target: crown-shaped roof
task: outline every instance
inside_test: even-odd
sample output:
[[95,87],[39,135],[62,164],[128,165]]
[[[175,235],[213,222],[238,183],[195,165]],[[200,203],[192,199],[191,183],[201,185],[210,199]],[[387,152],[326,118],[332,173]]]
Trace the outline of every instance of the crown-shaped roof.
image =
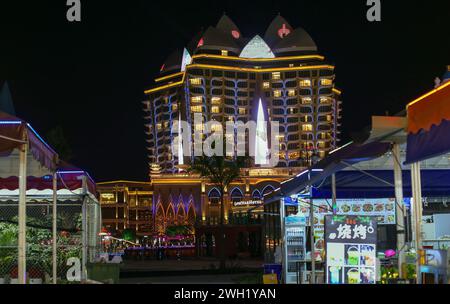
[[226,35],[224,32],[213,27],[209,27],[204,34],[198,46],[198,49],[228,50],[236,53],[240,53],[240,48],[234,40],[231,35]]
[[267,44],[259,35],[257,35],[245,46],[240,55],[240,57],[245,58],[273,58],[275,57],[269,46]]
[[236,39],[240,39],[242,36],[241,32],[234,22],[226,15],[224,14],[219,21],[216,26],[216,28],[224,32],[229,35],[231,35],[232,38]]
[[286,37],[287,38],[282,39],[274,46],[272,48],[275,53],[279,53],[297,51],[317,51],[317,47],[315,43],[311,37],[304,29],[299,27]]
[[273,46],[279,42],[281,40],[288,36],[292,33],[294,29],[292,27],[281,15],[277,15],[271,23],[267,29],[264,36],[264,39],[269,46]]

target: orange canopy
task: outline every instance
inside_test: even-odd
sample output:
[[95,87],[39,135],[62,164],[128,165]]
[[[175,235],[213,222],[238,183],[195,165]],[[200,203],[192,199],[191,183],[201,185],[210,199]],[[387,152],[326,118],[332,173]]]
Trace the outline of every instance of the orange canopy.
[[450,120],[450,81],[447,82],[413,101],[407,106],[408,122],[408,133],[412,134],[416,134],[422,129],[428,132],[433,124],[437,126],[441,124],[443,120]]

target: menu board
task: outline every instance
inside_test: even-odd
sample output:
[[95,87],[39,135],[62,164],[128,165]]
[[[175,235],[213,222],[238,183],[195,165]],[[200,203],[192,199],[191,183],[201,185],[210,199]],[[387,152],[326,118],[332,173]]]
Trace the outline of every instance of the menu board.
[[[349,215],[372,216],[376,217],[377,223],[380,224],[396,224],[395,207],[395,199],[391,198],[367,199],[361,199],[358,198],[354,199],[336,199],[337,210],[337,214],[344,215]],[[314,200],[314,205],[320,206],[320,209],[324,209],[329,208],[326,200],[322,199],[318,199]],[[323,219],[320,217],[314,221],[316,222],[318,221],[323,223]],[[330,213],[329,211],[325,213]],[[331,200],[328,201],[331,203]]]
[[376,284],[376,254],[377,232],[377,220],[374,216],[330,215],[325,216],[325,240],[327,256],[326,259],[326,278],[328,284]]

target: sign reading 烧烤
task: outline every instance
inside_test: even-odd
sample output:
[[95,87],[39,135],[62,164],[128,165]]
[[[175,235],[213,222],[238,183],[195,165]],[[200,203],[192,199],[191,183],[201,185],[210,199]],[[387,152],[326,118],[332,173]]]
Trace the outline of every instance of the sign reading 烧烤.
[[327,271],[326,276],[328,284],[375,284],[376,262],[377,222],[376,217],[370,216],[365,216],[327,215],[325,219],[326,266]]

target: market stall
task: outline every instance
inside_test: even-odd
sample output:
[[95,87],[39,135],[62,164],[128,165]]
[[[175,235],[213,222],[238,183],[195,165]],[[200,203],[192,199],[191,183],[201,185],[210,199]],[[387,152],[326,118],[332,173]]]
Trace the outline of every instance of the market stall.
[[[73,263],[83,266],[95,253],[100,225],[100,210],[95,195],[95,184],[86,172],[60,162],[56,153],[29,124],[15,117],[0,111],[0,231],[2,243],[0,243],[0,282],[23,283],[57,282],[58,277],[65,279],[67,270],[72,265],[67,261],[72,258]],[[79,276],[71,279],[80,281],[87,278],[84,266]]]

